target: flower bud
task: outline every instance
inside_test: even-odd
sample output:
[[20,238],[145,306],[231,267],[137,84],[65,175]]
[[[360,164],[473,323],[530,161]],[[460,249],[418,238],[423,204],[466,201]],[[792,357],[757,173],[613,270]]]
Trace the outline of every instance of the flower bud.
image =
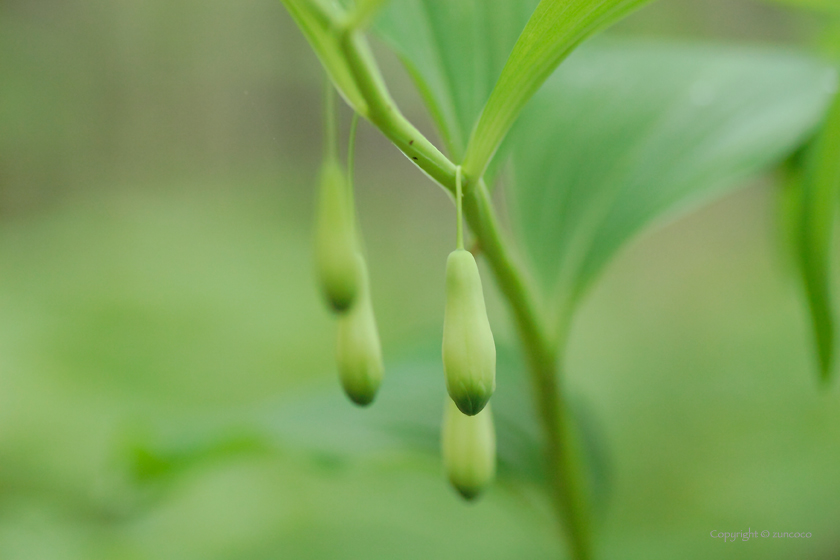
[[361,255],[356,253],[356,259],[360,282],[358,294],[352,307],[338,318],[337,359],[340,378],[345,392],[352,401],[361,406],[366,406],[372,402],[380,385],[384,371],[380,342],[369,290],[366,265]]
[[496,441],[491,409],[489,405],[473,417],[462,414],[451,399],[447,398],[442,429],[442,454],[444,466],[449,480],[456,490],[467,500],[475,499],[494,478],[496,461]]
[[463,414],[472,415],[479,413],[489,400],[495,388],[496,349],[487,316],[479,272],[473,255],[466,250],[457,249],[448,256],[446,271],[446,303],[443,334],[442,355],[448,393]]
[[349,309],[357,295],[359,282],[356,257],[357,247],[353,229],[353,210],[346,179],[340,165],[329,158],[324,164],[321,171],[316,232],[316,256],[317,270],[322,291],[331,307],[338,312],[344,312]]

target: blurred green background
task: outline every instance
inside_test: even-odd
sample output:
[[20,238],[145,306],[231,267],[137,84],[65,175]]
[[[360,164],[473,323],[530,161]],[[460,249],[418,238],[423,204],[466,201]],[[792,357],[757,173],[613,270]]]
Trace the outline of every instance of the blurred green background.
[[[277,406],[316,389],[339,395],[332,359],[333,326],[314,286],[310,248],[315,179],[320,155],[320,66],[280,3],[265,1],[0,0],[0,559],[36,559],[561,558],[564,552],[541,497],[499,484],[477,505],[464,505],[444,481],[436,456],[402,452],[318,456],[271,448],[239,438],[179,463],[130,468],[131,451],[171,434],[224,432],[255,408]],[[649,231],[621,254],[590,294],[573,327],[568,362],[570,389],[591,407],[607,452],[609,491],[599,518],[598,547],[603,558],[840,558],[840,399],[836,388],[818,391],[807,317],[798,286],[776,229],[776,181],[771,173],[706,208]],[[442,326],[444,262],[455,238],[451,202],[369,126],[362,125],[358,142],[357,187],[387,368],[437,346]],[[618,25],[611,33],[812,46],[820,32],[820,18],[752,2],[729,0],[662,0]],[[430,122],[396,58],[379,49],[385,71],[406,114],[428,132]],[[811,539],[761,539],[724,543],[709,532],[755,530],[812,532]],[[505,308],[491,288],[490,313],[497,341],[514,344]]]

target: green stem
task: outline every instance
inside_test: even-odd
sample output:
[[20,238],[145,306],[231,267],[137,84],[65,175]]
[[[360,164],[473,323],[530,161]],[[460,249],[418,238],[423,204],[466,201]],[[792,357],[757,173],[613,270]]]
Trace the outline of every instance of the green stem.
[[326,158],[334,160],[337,158],[337,127],[336,118],[335,91],[333,85],[329,79],[325,79],[324,104],[324,153]]
[[553,475],[550,479],[553,505],[570,545],[573,558],[580,560],[587,560],[593,557],[589,508],[580,453],[570,411],[566,400],[562,398],[556,359],[550,360],[535,360],[531,355],[532,362],[530,366],[537,410],[546,438],[546,459]]
[[465,215],[482,248],[484,254],[501,290],[511,307],[529,370],[533,396],[545,440],[547,469],[553,506],[568,540],[573,559],[588,560],[593,558],[588,506],[582,470],[567,407],[559,383],[557,349],[559,344],[549,336],[530,289],[517,265],[511,258],[506,241],[502,237],[490,196],[482,181],[479,188],[465,200]]
[[334,31],[340,38],[339,43],[353,78],[367,105],[366,117],[410,159],[429,176],[452,194],[457,195],[459,182],[462,188],[463,215],[479,242],[500,288],[510,306],[530,371],[535,403],[545,438],[546,456],[553,506],[567,537],[574,560],[589,560],[593,557],[588,507],[579,457],[557,370],[559,341],[550,336],[534,296],[535,292],[525,279],[525,275],[512,257],[507,242],[502,234],[489,193],[482,179],[466,175],[461,177],[457,167],[430,142],[402,115],[391,97],[362,33],[347,24],[335,23]]
[[355,151],[355,143],[358,120],[358,113],[354,112],[351,121],[349,132],[347,150],[347,165],[348,180],[351,186],[353,182]]
[[347,172],[348,206],[351,211],[351,226],[355,232],[357,223],[355,210],[354,177],[355,144],[358,119],[358,113],[354,112],[351,122],[347,148]]
[[[455,190],[455,165],[443,154],[401,114],[387,89],[367,44],[363,34],[353,28],[336,31],[341,33],[341,46],[346,59],[358,87],[368,105],[366,117],[412,161],[433,179],[454,194]],[[465,186],[469,183],[465,177]]]
[[461,167],[457,165],[456,172],[456,234],[457,248],[463,251],[464,247],[463,220],[463,199],[461,175]]

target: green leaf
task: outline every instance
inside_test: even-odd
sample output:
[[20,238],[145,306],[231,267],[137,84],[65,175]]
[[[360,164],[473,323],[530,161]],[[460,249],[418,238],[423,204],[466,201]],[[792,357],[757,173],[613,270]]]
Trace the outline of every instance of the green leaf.
[[355,28],[365,27],[369,22],[382,8],[389,0],[358,0],[355,4],[355,6],[351,13],[351,26]]
[[693,46],[658,42],[606,41],[586,46],[568,60],[537,97],[521,119],[508,141],[513,163],[512,212],[526,252],[544,288],[555,300],[564,321],[570,316],[574,303],[620,248],[642,228],[667,214],[721,193],[784,157],[802,143],[823,117],[837,76],[831,68],[806,57],[779,50]]
[[458,162],[463,157],[467,138],[499,75],[516,40],[537,4],[537,0],[392,0],[377,22],[377,32],[398,54],[417,84],[446,143],[451,156]]
[[650,0],[541,0],[515,45],[471,135],[463,165],[468,177],[481,177],[500,144],[525,105],[557,67],[582,41],[600,29],[626,15]]
[[[274,405],[259,416],[258,424],[271,433],[281,447],[309,450],[319,455],[356,456],[370,456],[376,453],[414,452],[419,451],[439,456],[439,434],[446,396],[439,346],[436,344],[388,370],[381,391],[374,406],[363,410],[348,404],[337,386],[326,392],[321,391],[289,399],[280,405]],[[543,476],[540,432],[531,409],[526,370],[519,357],[501,347],[498,354],[497,375],[498,394],[492,398],[497,433],[500,476],[523,480],[541,481]]]
[[836,95],[831,112],[808,156],[806,171],[801,186],[797,242],[798,254],[816,342],[822,379],[827,382],[832,371],[834,348],[834,325],[830,275],[831,270],[832,244],[838,197],[840,190],[840,95]]
[[338,36],[333,30],[336,21],[343,16],[341,9],[333,4],[323,6],[319,0],[281,0],[309,42],[336,87],[347,102],[352,107],[361,115],[367,115],[367,105],[357,85],[350,69],[342,52]]
[[[422,454],[440,457],[440,432],[446,395],[439,346],[436,341],[388,369],[386,379],[374,405],[363,410],[347,401],[337,381],[327,389],[315,389],[287,395],[279,402],[222,416],[198,417],[174,426],[171,421],[152,438],[148,433],[129,432],[121,446],[122,460],[130,480],[140,489],[149,486],[158,489],[145,500],[156,500],[176,478],[203,464],[253,454],[301,452],[320,466],[334,468],[349,460],[382,461],[385,467],[394,465],[394,457]],[[518,353],[500,345],[497,357],[497,390],[492,399],[494,420],[497,438],[498,478],[503,485],[546,485],[545,461],[541,431],[534,414],[526,368]],[[574,425],[588,469],[589,485],[601,513],[609,494],[610,463],[602,428],[586,402],[573,397],[570,402]]]
[[[416,457],[418,453],[440,458],[440,433],[446,394],[441,361],[439,341],[421,347],[396,365],[388,367],[386,378],[373,406],[362,409],[349,403],[337,380],[327,388],[311,389],[285,395],[282,401],[222,415],[216,414],[167,423],[155,432],[133,430],[125,435],[119,451],[128,478],[139,489],[157,491],[142,495],[145,504],[161,497],[178,477],[189,473],[191,469],[214,461],[227,461],[248,455],[300,453],[322,467],[337,468],[348,461],[364,459],[369,465],[387,468],[406,463],[392,460],[401,457]],[[497,389],[492,399],[494,421],[497,436],[498,480],[504,485],[547,485],[542,432],[535,417],[526,368],[517,352],[499,345],[497,357]],[[567,397],[572,415],[573,427],[581,444],[591,490],[598,514],[603,513],[610,491],[611,466],[603,428],[586,401],[572,394]]]
[[838,8],[837,17],[825,27],[819,41],[820,52],[825,56],[836,61],[840,61],[840,8]]
[[[312,390],[288,395],[279,403],[275,402],[256,410],[247,410],[222,418],[197,419],[179,426],[170,426],[154,440],[146,436],[140,442],[128,441],[124,447],[129,453],[128,461],[137,481],[148,481],[182,471],[186,467],[220,457],[220,451],[233,449],[235,453],[293,450],[302,450],[318,460],[335,463],[354,457],[372,457],[421,452],[439,456],[439,433],[446,396],[439,347],[438,342],[397,365],[388,368],[386,379],[374,406],[362,409],[348,402],[337,381],[326,390]],[[498,440],[499,474],[509,480],[542,481],[544,476],[540,431],[532,411],[526,370],[519,357],[511,351],[500,346],[498,355],[497,376],[498,392],[492,399]],[[191,426],[206,426],[197,430]]]

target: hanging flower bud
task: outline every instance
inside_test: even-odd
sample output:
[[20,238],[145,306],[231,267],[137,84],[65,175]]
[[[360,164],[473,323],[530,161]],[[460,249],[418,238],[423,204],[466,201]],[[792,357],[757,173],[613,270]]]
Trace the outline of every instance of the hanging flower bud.
[[467,500],[475,499],[494,478],[496,461],[496,440],[490,405],[473,417],[462,414],[453,401],[447,398],[442,429],[442,458],[448,478],[457,491]]
[[356,255],[357,248],[353,227],[353,210],[348,187],[343,171],[337,162],[328,158],[324,163],[321,171],[316,234],[316,254],[317,270],[322,290],[330,306],[337,312],[345,312],[351,307],[357,295],[359,284]]
[[361,255],[356,252],[355,259],[360,281],[358,294],[352,307],[338,318],[337,359],[340,378],[345,392],[352,401],[364,407],[372,402],[380,385],[384,371],[380,342],[369,290],[366,265]]
[[490,399],[495,388],[496,349],[487,316],[479,272],[473,255],[466,250],[457,249],[448,256],[446,271],[446,304],[444,321],[442,354],[448,394],[463,413],[471,416],[479,413]]

